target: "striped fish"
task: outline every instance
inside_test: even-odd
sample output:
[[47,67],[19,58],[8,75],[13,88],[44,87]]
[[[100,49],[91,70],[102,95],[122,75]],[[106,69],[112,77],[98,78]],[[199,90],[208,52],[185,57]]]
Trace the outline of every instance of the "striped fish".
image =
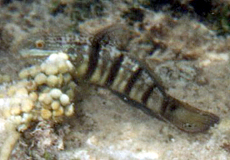
[[117,25],[104,28],[95,33],[91,40],[84,38],[80,38],[76,36],[67,38],[63,37],[58,37],[46,39],[44,42],[49,48],[53,46],[70,45],[66,51],[68,52],[71,61],[75,67],[75,70],[72,76],[75,78],[76,83],[87,83],[107,88],[127,102],[140,109],[146,113],[159,119],[170,123],[179,128],[180,130],[191,133],[196,133],[203,132],[207,130],[216,123],[219,123],[219,117],[211,113],[200,110],[171,96],[167,93],[158,76],[149,70],[148,67],[136,59],[129,55],[124,51],[117,49],[114,44],[119,43],[119,39],[116,34],[120,30],[124,29],[123,26]]

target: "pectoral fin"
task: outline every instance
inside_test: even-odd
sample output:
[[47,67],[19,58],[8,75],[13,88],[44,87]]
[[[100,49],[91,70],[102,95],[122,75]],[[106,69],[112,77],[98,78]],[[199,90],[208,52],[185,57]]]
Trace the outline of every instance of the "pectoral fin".
[[193,107],[186,103],[185,103],[173,98],[171,98],[169,99],[164,111],[162,111],[162,116],[168,121],[179,128],[180,129],[187,132],[193,133],[202,132],[207,130],[216,123],[220,122],[219,121],[219,117],[211,113],[203,111]]

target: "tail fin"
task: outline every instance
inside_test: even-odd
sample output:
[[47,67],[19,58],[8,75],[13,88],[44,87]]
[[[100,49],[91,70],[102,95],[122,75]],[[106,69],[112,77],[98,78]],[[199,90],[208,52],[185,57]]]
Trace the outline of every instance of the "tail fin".
[[164,112],[163,110],[162,112],[162,116],[168,121],[180,129],[186,132],[194,133],[203,132],[207,130],[216,123],[220,122],[219,121],[219,117],[211,113],[203,111],[193,107],[186,103],[180,101],[174,98],[170,97],[165,106]]

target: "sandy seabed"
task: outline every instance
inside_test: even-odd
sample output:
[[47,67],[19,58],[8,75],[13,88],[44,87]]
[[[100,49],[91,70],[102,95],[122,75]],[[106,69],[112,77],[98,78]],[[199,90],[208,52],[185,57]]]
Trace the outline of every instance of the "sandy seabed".
[[[17,160],[34,159],[38,160],[42,159],[73,160],[77,159],[86,160],[128,159],[133,160],[215,160],[228,160],[230,155],[230,124],[229,97],[230,69],[229,60],[230,38],[219,36],[206,25],[185,15],[175,18],[163,11],[156,12],[139,6],[135,6],[140,15],[140,10],[145,14],[141,21],[136,21],[126,18],[125,14],[129,13],[133,1],[106,2],[102,5],[105,9],[103,14],[95,17],[86,15],[78,25],[78,30],[89,34],[100,27],[119,22],[130,24],[142,35],[131,43],[133,53],[148,64],[161,78],[171,95],[200,109],[214,113],[220,117],[220,122],[205,133],[195,134],[184,133],[171,125],[153,118],[143,113],[139,110],[126,103],[107,89],[91,87],[91,93],[84,96],[76,105],[76,114],[59,125],[47,122],[40,122],[34,125],[22,134],[12,153],[11,160]],[[54,16],[53,11],[58,8],[53,6],[52,1],[34,1],[30,3],[17,1],[5,5],[4,1],[0,1],[0,42],[1,70],[2,74],[9,74],[12,82],[18,82],[18,72],[35,61],[23,59],[19,56],[19,50],[33,48],[33,42],[39,35],[69,32],[70,28],[76,23],[66,15],[73,7]],[[154,51],[154,53],[147,56],[152,46],[143,42],[147,41],[144,36],[150,32],[152,36],[152,41],[159,45]],[[4,127],[5,119],[0,117],[0,137],[7,137],[7,132]],[[74,1],[62,1],[60,5],[74,6]],[[0,147],[4,142],[4,138],[0,138]],[[4,90],[4,83],[0,86]]]

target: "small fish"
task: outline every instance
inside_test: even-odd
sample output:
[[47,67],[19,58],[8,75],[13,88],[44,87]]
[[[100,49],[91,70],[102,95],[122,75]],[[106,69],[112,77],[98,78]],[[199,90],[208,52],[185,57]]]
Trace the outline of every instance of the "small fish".
[[140,61],[128,54],[126,50],[123,50],[115,45],[118,44],[124,48],[117,37],[118,33],[123,30],[122,34],[126,32],[124,25],[111,25],[96,32],[91,39],[83,38],[79,38],[78,36],[66,37],[51,37],[44,40],[45,47],[55,49],[55,45],[59,47],[63,45],[66,46],[65,51],[70,55],[70,60],[76,69],[72,75],[75,79],[76,83],[82,83],[82,82],[95,85],[109,89],[125,101],[140,109],[146,113],[159,119],[170,123],[179,128],[180,130],[191,133],[196,133],[203,132],[207,130],[216,123],[219,123],[219,117],[211,113],[200,110],[169,95],[161,82],[160,78],[156,75],[145,65]]
[[118,29],[108,27],[96,33],[92,39],[88,51],[79,53],[78,52],[74,53],[70,56],[72,62],[76,68],[73,74],[77,82],[81,81],[85,82],[110,89],[113,92],[126,101],[136,106],[148,114],[156,117],[161,120],[166,121],[174,125],[183,131],[191,133],[196,133],[205,131],[219,121],[219,117],[211,113],[203,111],[191,106],[190,105],[172,97],[168,94],[166,92],[159,78],[153,73],[146,66],[136,59],[132,57],[113,46],[107,44],[110,42],[104,42],[112,39],[110,33]]

